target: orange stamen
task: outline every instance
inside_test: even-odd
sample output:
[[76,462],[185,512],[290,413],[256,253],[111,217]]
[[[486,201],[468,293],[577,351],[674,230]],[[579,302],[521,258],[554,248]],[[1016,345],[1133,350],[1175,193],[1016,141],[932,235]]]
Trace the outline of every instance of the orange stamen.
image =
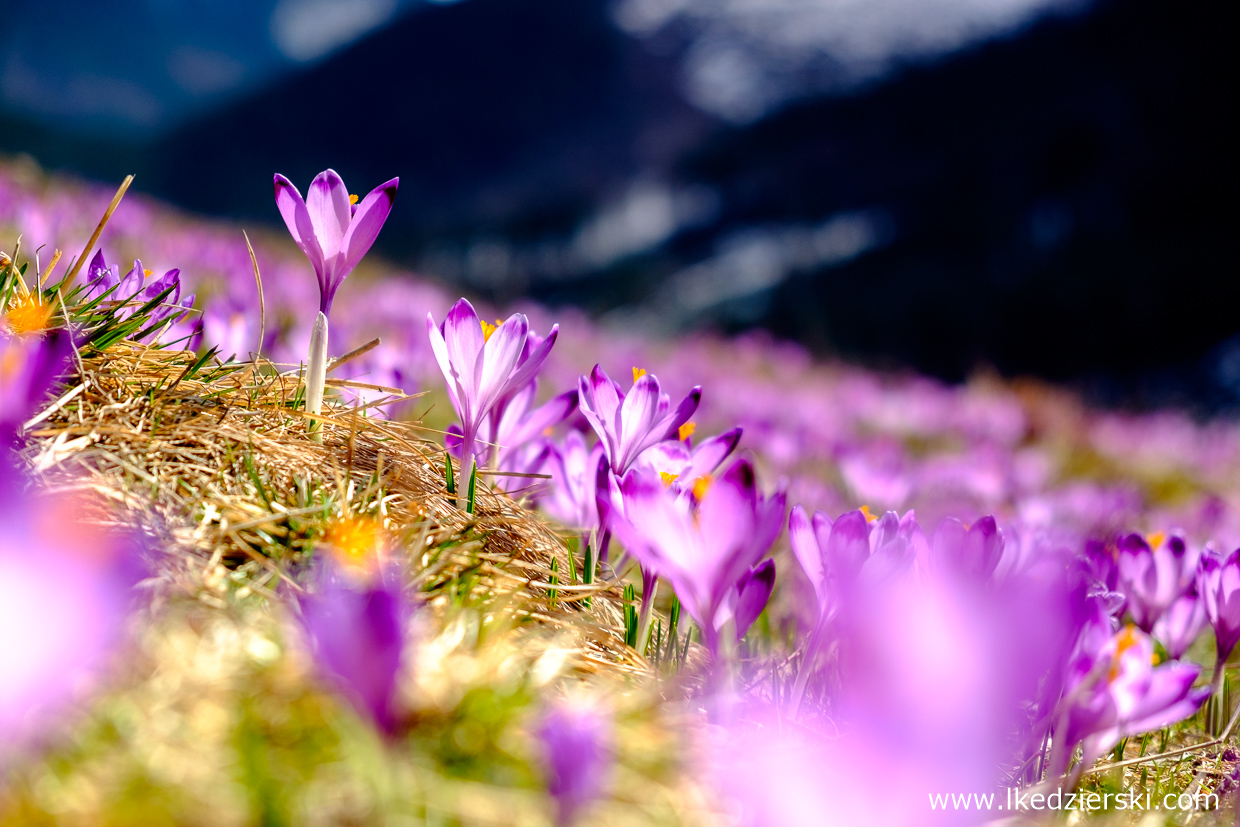
[[693,482],[692,492],[696,500],[701,501],[714,479],[707,473]]
[[367,573],[373,570],[379,561],[380,551],[380,524],[374,518],[349,516],[337,519],[329,526],[324,538],[325,543],[329,545],[336,559],[344,568]]
[[1165,532],[1159,531],[1146,536],[1146,540],[1152,550],[1158,549],[1163,543],[1166,537]]
[[860,510],[867,522],[870,523],[874,522],[878,519],[877,515],[871,513],[867,505],[862,505]]
[[696,429],[696,423],[690,422],[686,422],[679,427],[678,432],[678,440],[685,441],[694,434]]
[[23,334],[41,331],[47,328],[53,309],[50,304],[45,304],[38,293],[32,293],[27,296],[14,299],[4,317],[5,326],[14,334]]
[[647,372],[644,368],[634,367],[632,369],[633,382],[635,383],[643,376],[647,374]]
[[489,340],[499,325],[498,319],[496,324],[492,325],[484,320],[480,320],[480,322],[484,337],[484,342]]
[[666,485],[670,486],[679,476],[678,474],[673,474],[666,472],[659,472],[661,478]]
[[352,207],[358,203],[359,199],[358,195],[354,194],[349,194],[349,203]]

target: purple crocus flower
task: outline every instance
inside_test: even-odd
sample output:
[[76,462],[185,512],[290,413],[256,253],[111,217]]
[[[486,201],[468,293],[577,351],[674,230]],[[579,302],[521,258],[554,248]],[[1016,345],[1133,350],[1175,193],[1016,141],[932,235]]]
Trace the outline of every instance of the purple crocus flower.
[[669,397],[661,392],[657,377],[636,369],[634,385],[627,394],[596,364],[589,376],[580,376],[579,383],[581,411],[602,441],[612,472],[622,478],[641,453],[657,443],[672,438],[697,409],[701,394],[701,387],[694,387],[676,409],[672,411]]
[[514,314],[498,326],[483,325],[471,304],[462,298],[451,309],[442,325],[437,326],[429,313],[427,323],[431,346],[448,386],[449,397],[460,419],[460,453],[462,476],[468,475],[477,452],[477,442],[481,427],[498,403],[526,386],[535,376],[545,360],[558,334],[558,326],[554,326],[546,338],[531,350],[528,340],[528,322],[524,314]]
[[1120,589],[1127,597],[1127,607],[1135,624],[1146,633],[1150,632],[1163,612],[1187,590],[1196,575],[1199,553],[1189,549],[1182,537],[1172,536],[1163,541],[1162,536],[1154,536],[1152,544],[1139,534],[1129,534],[1118,542],[1118,572]]
[[1169,657],[1174,660],[1180,659],[1191,646],[1206,624],[1206,602],[1200,597],[1198,585],[1195,581],[1159,618],[1153,629],[1153,637],[1162,643]]
[[1221,680],[1222,670],[1240,638],[1240,549],[1236,549],[1225,558],[1212,550],[1207,550],[1203,555],[1200,563],[1199,578],[1206,616],[1215,631],[1216,653],[1215,683]]
[[0,333],[0,445],[12,437],[42,404],[68,367],[71,354],[70,334],[65,331],[54,331],[43,337],[11,337]]
[[115,314],[118,319],[127,319],[145,305],[169,291],[162,301],[151,310],[147,327],[153,331],[167,322],[175,322],[181,318],[192,308],[195,301],[194,293],[181,299],[181,281],[179,269],[171,269],[162,276],[151,279],[151,272],[145,269],[140,260],[135,260],[132,269],[123,277],[118,277],[116,266],[108,267],[100,249],[92,259],[88,269],[87,290],[84,297],[90,299],[107,295],[107,300],[117,303]]
[[1076,745],[1083,744],[1083,757],[1078,767],[1083,771],[1122,738],[1171,725],[1193,714],[1210,694],[1210,688],[1192,689],[1201,667],[1192,664],[1170,663],[1154,669],[1154,645],[1148,636],[1130,624],[1108,638],[1101,647],[1091,650],[1084,637],[1070,663],[1055,734],[1051,771],[1053,775],[1062,775]]
[[775,540],[782,526],[785,504],[783,491],[764,499],[758,491],[755,474],[749,461],[741,458],[705,489],[698,503],[676,495],[660,480],[641,473],[628,474],[621,486],[625,510],[624,518],[612,522],[629,552],[641,562],[644,570],[656,571],[671,582],[683,606],[703,630],[703,641],[713,653],[718,651],[719,640],[715,621],[726,601]]
[[538,729],[547,773],[547,790],[556,802],[556,823],[562,826],[571,824],[580,812],[601,794],[612,759],[611,746],[611,717],[606,711],[582,702],[558,701],[547,711]]
[[838,608],[841,596],[858,577],[880,580],[912,564],[919,552],[923,554],[926,542],[911,510],[902,519],[894,512],[888,512],[875,522],[862,510],[849,511],[833,521],[824,513],[817,510],[810,519],[802,506],[796,505],[789,516],[789,537],[794,553],[814,588],[818,603],[819,624],[825,623]]
[[920,549],[924,555],[925,542],[912,510],[902,519],[893,512],[888,512],[877,522],[873,532],[867,511],[857,510],[842,514],[833,522],[824,512],[816,511],[810,519],[802,506],[796,505],[789,516],[789,538],[794,553],[813,586],[817,600],[817,618],[807,643],[801,669],[791,697],[789,712],[795,716],[802,695],[813,670],[817,655],[825,639],[827,626],[857,582],[876,583],[911,567]]
[[295,186],[282,175],[274,175],[275,198],[279,211],[292,237],[314,268],[320,291],[320,312],[328,316],[337,289],[374,243],[391,210],[400,179],[394,178],[375,188],[359,203],[348,192],[341,178],[334,170],[327,169],[313,179],[305,201]]
[[395,732],[397,720],[394,704],[398,677],[406,645],[406,628],[413,609],[393,571],[381,571],[367,580],[360,580],[353,574],[342,570],[328,558],[320,572],[317,592],[299,597],[301,621],[320,671],[362,712],[367,715],[385,732]]

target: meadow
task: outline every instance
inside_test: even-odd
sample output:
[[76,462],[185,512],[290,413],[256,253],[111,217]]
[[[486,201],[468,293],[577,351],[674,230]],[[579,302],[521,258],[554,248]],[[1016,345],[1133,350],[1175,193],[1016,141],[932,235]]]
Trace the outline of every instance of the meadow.
[[1240,430],[1232,420],[1094,409],[1067,388],[980,371],[962,385],[823,359],[762,333],[661,338],[568,308],[485,306],[366,254],[400,200],[397,180],[350,189],[329,169],[308,183],[275,176],[271,223],[287,233],[202,219],[134,194],[48,175],[24,160],[0,163],[0,686],[0,824],[839,824],[1234,823],[1240,771],[1231,659],[1240,638]]

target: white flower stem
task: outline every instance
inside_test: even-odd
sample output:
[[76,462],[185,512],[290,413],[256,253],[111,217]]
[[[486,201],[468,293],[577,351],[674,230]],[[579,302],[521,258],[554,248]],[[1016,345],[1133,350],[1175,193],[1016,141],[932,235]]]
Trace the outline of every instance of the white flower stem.
[[[326,374],[328,339],[328,320],[324,313],[319,311],[311,335],[307,367],[305,409],[307,413],[316,416],[321,414]],[[321,423],[316,420],[310,420],[307,430],[313,440],[321,443]]]
[[649,643],[653,622],[653,610],[658,584],[657,578],[646,577],[643,571],[643,579],[647,587],[643,592],[640,610],[640,621],[638,638],[636,650],[644,656]]

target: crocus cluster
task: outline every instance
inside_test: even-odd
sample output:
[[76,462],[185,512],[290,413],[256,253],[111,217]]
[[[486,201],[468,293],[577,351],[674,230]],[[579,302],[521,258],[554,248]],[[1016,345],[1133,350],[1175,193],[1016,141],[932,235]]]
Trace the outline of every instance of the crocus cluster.
[[[303,260],[259,240],[269,320],[262,347],[274,359],[296,363],[312,340],[308,386],[326,371],[328,313],[341,339],[383,337],[384,345],[350,365],[355,378],[444,388],[458,418],[445,443],[465,474],[477,463],[507,490],[579,534],[602,580],[625,580],[629,560],[642,566],[642,652],[659,582],[670,586],[717,664],[739,669],[730,653],[765,607],[796,640],[740,715],[725,719],[709,768],[754,824],[816,824],[827,811],[840,823],[922,824],[928,790],[990,790],[1007,778],[1068,784],[1121,739],[1184,720],[1220,685],[1240,635],[1240,433],[1230,421],[1201,424],[1176,411],[1141,415],[1089,410],[1064,396],[985,380],[959,385],[814,362],[803,348],[764,337],[680,339],[673,347],[531,305],[501,317],[404,274],[337,290],[375,239],[393,203],[395,179],[354,204],[335,172],[317,176],[304,200],[287,179],[275,178],[278,210],[319,280],[318,316],[312,321],[301,306]],[[120,249],[142,249],[147,262],[180,262],[186,271],[149,279],[138,262],[123,278],[98,255],[87,272],[89,292],[124,314],[173,286],[157,312],[167,324],[185,311],[180,282],[204,298],[204,342],[240,354],[258,344],[257,299],[248,251],[235,229],[184,225],[151,234],[152,206],[125,202],[109,226]],[[326,561],[298,603],[305,634],[322,675],[386,733],[399,729],[398,674],[405,655],[409,603],[393,574]],[[560,821],[574,819],[599,790],[607,718],[553,710],[539,732]],[[0,333],[0,427],[12,435],[47,400],[68,358],[67,342],[50,335],[7,339]],[[0,221],[34,228],[35,244],[87,237],[99,213],[40,193],[0,170]],[[786,523],[796,569],[774,563],[786,498],[798,503]],[[601,366],[658,365],[658,377],[636,368],[627,390]],[[1206,626],[1213,630],[1213,658],[1202,644]],[[611,535],[623,550],[607,555]]]
[[144,332],[139,330],[139,337],[145,338],[153,335],[166,325],[182,319],[193,307],[196,297],[193,293],[181,299],[181,277],[179,269],[170,269],[162,276],[151,278],[152,272],[144,268],[140,260],[135,260],[131,269],[121,278],[117,265],[108,266],[102,250],[98,250],[87,268],[87,288],[83,296],[84,301],[98,300],[107,301],[117,319],[128,319],[151,302],[159,302],[150,309]]

